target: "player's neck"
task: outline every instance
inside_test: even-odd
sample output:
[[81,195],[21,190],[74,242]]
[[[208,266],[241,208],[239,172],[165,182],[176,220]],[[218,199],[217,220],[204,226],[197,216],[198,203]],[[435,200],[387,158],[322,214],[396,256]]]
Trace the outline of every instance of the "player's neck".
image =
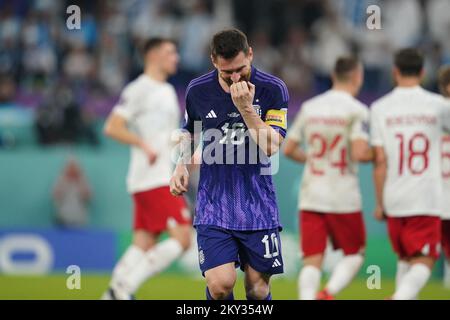
[[150,66],[147,66],[144,70],[144,74],[154,80],[160,82],[166,82],[168,77],[168,75],[160,70],[160,69]]
[[351,96],[355,96],[356,94],[355,89],[351,85],[335,83],[332,87],[331,89],[335,91],[339,91],[347,93],[351,95]]
[[421,82],[419,78],[413,77],[403,77],[397,79],[397,87],[404,88],[411,88],[419,86]]

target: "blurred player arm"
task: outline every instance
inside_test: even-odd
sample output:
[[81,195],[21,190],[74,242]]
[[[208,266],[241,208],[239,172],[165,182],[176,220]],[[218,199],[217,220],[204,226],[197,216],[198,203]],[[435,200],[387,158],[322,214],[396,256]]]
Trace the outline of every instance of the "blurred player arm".
[[302,142],[304,138],[303,131],[304,124],[303,117],[302,108],[298,114],[297,114],[287,135],[284,146],[283,151],[285,156],[297,162],[301,163],[305,163],[307,160],[307,154],[302,147]]
[[281,134],[270,125],[263,121],[253,106],[253,102],[255,91],[255,86],[251,83],[242,81],[232,84],[230,87],[230,92],[234,103],[241,115],[245,123],[252,138],[267,156],[271,156],[278,152],[284,138]]
[[371,140],[371,144],[373,149],[374,163],[373,174],[374,186],[375,188],[376,204],[374,215],[377,220],[382,220],[386,218],[384,210],[383,196],[384,186],[387,174],[387,159],[384,147],[385,144],[382,132],[383,132],[382,125],[383,122],[381,117],[378,114],[377,108],[374,106],[372,106],[370,116]]
[[373,161],[374,157],[374,153],[372,148],[369,145],[367,140],[363,139],[356,139],[351,141],[351,157],[352,161],[359,162],[369,162]]
[[352,161],[357,162],[368,162],[373,161],[374,157],[373,149],[370,146],[368,141],[369,139],[369,112],[366,106],[363,106],[357,113],[353,122],[351,126],[351,151],[350,156]]
[[285,143],[283,151],[285,156],[295,161],[300,163],[304,163],[307,161],[307,157],[306,153],[300,145],[298,141],[293,140],[292,138],[288,137],[285,142]]
[[109,137],[115,140],[124,144],[132,145],[140,148],[147,154],[150,164],[152,164],[156,161],[157,155],[156,153],[147,142],[145,142],[136,134],[129,130],[128,126],[128,122],[126,118],[122,115],[117,112],[112,112],[109,116],[106,121],[104,128],[104,134]]
[[383,196],[384,186],[386,178],[387,172],[387,164],[385,152],[383,147],[376,146],[373,148],[374,156],[374,167],[373,176],[375,188],[376,198],[376,207],[374,215],[376,219],[381,220],[385,218],[384,206],[383,201]]

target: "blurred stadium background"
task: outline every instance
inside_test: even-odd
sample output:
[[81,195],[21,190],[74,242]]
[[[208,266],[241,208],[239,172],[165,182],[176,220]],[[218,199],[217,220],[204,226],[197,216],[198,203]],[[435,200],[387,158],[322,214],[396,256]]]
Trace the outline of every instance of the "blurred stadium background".
[[[436,70],[441,64],[450,62],[450,0],[329,0],[276,0],[268,1],[246,0],[154,0],[106,1],[0,0],[0,299],[71,299],[97,299],[106,288],[112,267],[131,239],[131,201],[124,188],[128,161],[128,149],[103,137],[101,131],[104,119],[118,98],[121,88],[142,71],[138,48],[149,36],[169,36],[177,39],[181,57],[180,70],[170,81],[178,91],[180,104],[184,110],[184,90],[192,78],[211,69],[209,58],[209,41],[213,33],[223,28],[235,26],[247,33],[255,54],[255,65],[282,78],[289,88],[291,98],[288,115],[291,121],[304,100],[327,89],[331,83],[328,76],[336,56],[353,52],[360,56],[365,65],[366,82],[359,98],[367,104],[392,88],[390,73],[392,52],[401,47],[418,46],[426,53],[426,72],[425,87],[436,91]],[[384,298],[392,292],[395,262],[383,224],[375,221],[371,214],[374,204],[370,164],[361,169],[361,183],[368,236],[367,258],[358,280],[338,297],[348,299],[369,299]],[[280,169],[275,178],[284,231],[282,235],[286,274],[275,279],[272,290],[275,298],[296,299],[296,278],[301,262],[298,247],[297,196],[302,167],[281,157]],[[203,299],[204,287],[197,264],[195,243],[184,258],[166,273],[148,282],[138,293],[138,298]],[[73,195],[73,188],[63,179],[74,172],[82,172],[83,197],[73,214],[65,215],[60,194]],[[422,298],[449,299],[450,292],[442,286],[442,261],[435,268],[434,279],[423,292]],[[368,30],[366,7],[376,4],[381,8],[382,30]],[[381,268],[382,290],[369,290],[366,286],[368,265],[377,265]],[[81,30],[68,30],[66,8],[73,3],[81,7]],[[82,277],[80,290],[68,290],[66,268],[71,265],[80,266]],[[339,252],[330,252],[327,259],[327,269],[339,258]],[[244,298],[240,284],[237,297]]]

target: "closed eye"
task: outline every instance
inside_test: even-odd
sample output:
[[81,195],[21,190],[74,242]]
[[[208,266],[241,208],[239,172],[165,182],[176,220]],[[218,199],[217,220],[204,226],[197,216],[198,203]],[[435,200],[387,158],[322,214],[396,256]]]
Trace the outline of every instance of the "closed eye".
[[236,73],[240,73],[245,67],[245,66],[246,65],[242,66],[236,69],[230,70],[222,70],[222,72],[226,74],[231,75],[236,72]]

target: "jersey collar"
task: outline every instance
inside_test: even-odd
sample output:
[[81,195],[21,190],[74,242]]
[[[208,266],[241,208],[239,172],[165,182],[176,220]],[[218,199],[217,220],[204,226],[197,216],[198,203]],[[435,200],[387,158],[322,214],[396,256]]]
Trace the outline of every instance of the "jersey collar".
[[348,97],[354,98],[350,93],[342,90],[332,89],[330,89],[329,92],[333,94],[340,95]]
[[395,87],[394,91],[399,92],[407,92],[418,91],[422,90],[422,87],[419,85],[415,85],[417,86],[407,87],[398,87],[400,86]]

